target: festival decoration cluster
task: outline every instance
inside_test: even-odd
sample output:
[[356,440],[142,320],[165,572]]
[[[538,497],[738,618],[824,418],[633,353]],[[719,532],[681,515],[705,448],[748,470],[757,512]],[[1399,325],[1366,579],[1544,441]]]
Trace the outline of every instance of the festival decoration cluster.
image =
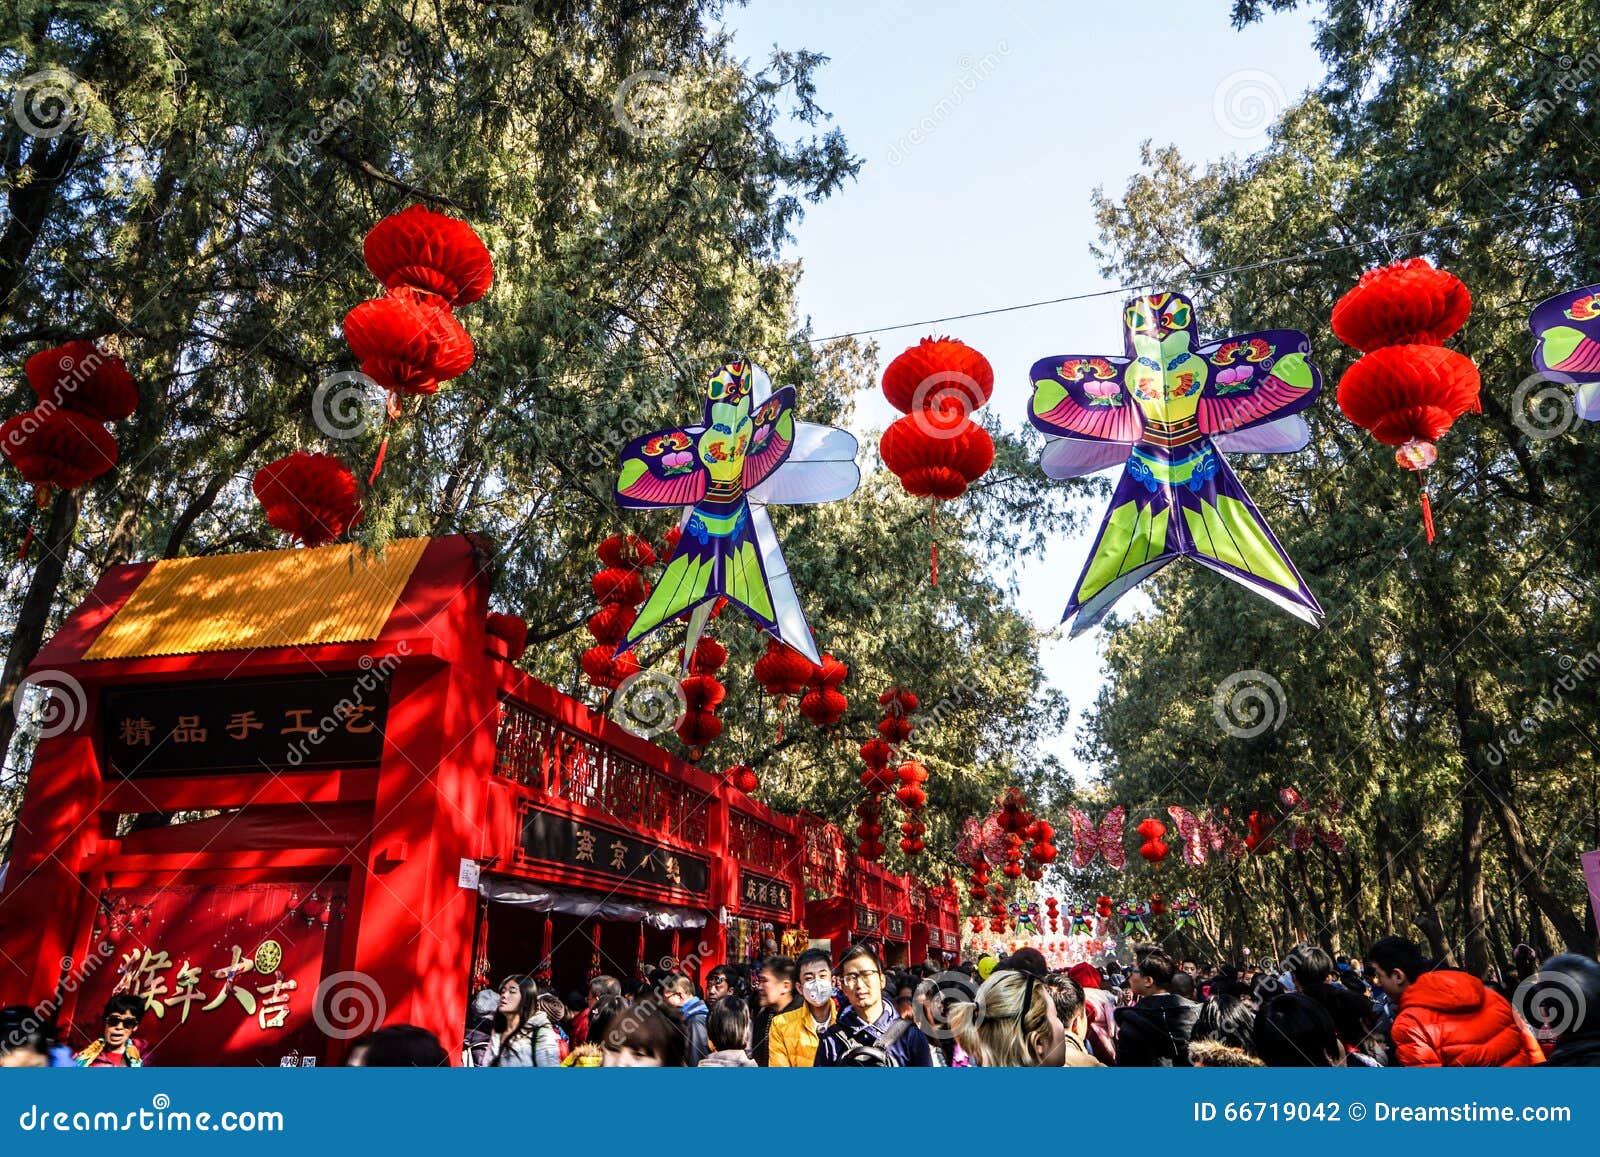
[[885,712],[878,726],[879,736],[868,740],[859,747],[858,752],[865,765],[859,780],[869,796],[858,806],[857,813],[862,821],[856,829],[860,842],[859,853],[866,859],[875,861],[884,854],[882,812],[883,796],[892,790],[909,817],[902,822],[900,848],[906,855],[917,855],[923,850],[926,827],[920,816],[926,801],[926,792],[923,786],[929,776],[927,770],[920,762],[900,760],[900,749],[915,729],[910,717],[919,706],[916,694],[897,687],[890,687],[878,697]]
[[[0,424],[0,448],[25,481],[33,485],[37,509],[44,510],[49,504],[54,490],[73,491],[112,469],[118,461],[117,441],[105,425],[131,417],[139,403],[138,390],[122,358],[88,340],[76,340],[32,354],[24,363],[24,375],[38,402],[33,408]],[[32,536],[30,530],[17,557],[24,557]]]
[[1396,447],[1395,460],[1401,467],[1418,472],[1425,534],[1431,544],[1435,533],[1426,472],[1438,459],[1437,443],[1463,413],[1481,412],[1479,370],[1470,358],[1443,345],[1466,321],[1472,305],[1469,291],[1455,275],[1434,268],[1425,258],[1415,258],[1369,271],[1335,304],[1330,323],[1337,338],[1364,353],[1343,375],[1337,391],[1338,404],[1346,417],[1380,442]]
[[1124,462],[1124,468],[1086,564],[1063,615],[1075,636],[1095,625],[1126,592],[1176,558],[1187,557],[1235,581],[1314,625],[1322,609],[1224,458],[1222,452],[1289,453],[1305,448],[1310,432],[1301,414],[1321,392],[1321,374],[1308,359],[1310,340],[1302,331],[1274,330],[1243,334],[1201,344],[1191,299],[1173,292],[1133,298],[1124,308],[1124,354],[1062,354],[1034,362],[1029,420],[1048,437],[1040,467],[1053,480],[1079,477]]
[[[886,428],[879,442],[879,456],[910,496],[930,499],[930,530],[933,526],[936,502],[957,499],[992,466],[995,452],[991,435],[969,416],[989,401],[995,380],[991,364],[981,353],[957,339],[928,337],[899,354],[885,370],[881,387],[888,402],[904,415]],[[931,582],[938,584],[938,549],[936,532],[931,550]]]
[[581,668],[592,686],[611,691],[640,671],[640,665],[630,653],[617,654],[616,646],[637,615],[637,606],[650,592],[650,584],[644,575],[645,569],[656,564],[656,552],[648,542],[633,536],[609,536],[598,545],[597,554],[602,567],[591,579],[591,589],[600,608],[587,619],[586,628],[596,643],[581,655]]
[[[1166,808],[1176,827],[1180,859],[1188,867],[1202,867],[1214,853],[1232,859],[1272,853],[1283,839],[1295,850],[1305,851],[1319,842],[1335,854],[1341,854],[1347,846],[1337,826],[1344,804],[1331,794],[1313,806],[1294,788],[1286,785],[1277,791],[1282,813],[1259,809],[1250,811],[1245,824],[1247,834],[1241,837],[1233,827],[1228,808],[1207,808],[1197,813],[1178,804]],[[1125,830],[1127,808],[1119,803],[1108,810],[1098,824],[1083,810],[1071,807],[1067,812],[1074,843],[1070,861],[1076,869],[1089,868],[1098,856],[1114,872],[1126,869]],[[1154,816],[1143,819],[1135,829],[1141,840],[1139,855],[1153,867],[1158,869],[1171,850],[1165,839],[1169,827]]]
[[[384,288],[384,295],[355,306],[344,318],[344,335],[364,375],[387,392],[385,431],[366,485],[371,486],[381,471],[388,446],[387,424],[402,415],[404,397],[435,393],[441,383],[467,371],[476,356],[470,336],[455,317],[454,308],[480,299],[492,283],[493,267],[487,247],[467,223],[416,204],[379,221],[364,239],[363,252],[368,268]],[[257,470],[251,486],[269,524],[308,548],[335,541],[360,520],[361,504],[356,478],[339,457],[298,450]]]
[[955,850],[955,856],[970,872],[969,896],[975,903],[987,903],[991,930],[997,932],[1005,927],[1007,912],[1004,900],[1006,884],[998,882],[991,883],[990,867],[997,867],[1008,882],[1023,878],[1035,882],[1042,879],[1044,866],[1053,862],[1059,854],[1054,842],[1055,828],[1033,814],[1022,791],[1012,786],[999,796],[995,810],[981,821],[971,817],[965,820]]

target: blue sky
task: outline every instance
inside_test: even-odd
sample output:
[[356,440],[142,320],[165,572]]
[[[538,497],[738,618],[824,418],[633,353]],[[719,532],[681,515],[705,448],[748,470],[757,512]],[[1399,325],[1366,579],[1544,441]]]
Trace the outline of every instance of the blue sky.
[[[1175,144],[1194,163],[1260,148],[1272,117],[1321,78],[1307,12],[1278,15],[1241,33],[1230,27],[1227,0],[1142,7],[1107,3],[825,2],[807,5],[757,0],[725,15],[741,56],[762,59],[773,45],[817,51],[831,58],[818,76],[818,97],[864,163],[858,180],[822,205],[809,208],[789,255],[804,262],[799,304],[820,336],[1113,288],[1098,272],[1088,247],[1096,235],[1089,198],[1096,185],[1118,193],[1138,165],[1140,143]],[[1009,430],[1024,424],[1031,362],[1050,353],[1120,351],[1120,299],[1112,296],[938,326],[982,350],[996,368],[997,386],[990,406]],[[1097,629],[1069,643],[1060,630],[1045,641],[1046,674],[1071,700],[1073,718],[1052,750],[1080,775],[1090,772],[1073,755],[1074,735],[1103,680]],[[1022,609],[1043,629],[1057,624],[1098,522],[1098,511],[1085,532],[1060,538],[1044,559],[1028,561],[1020,576]],[[895,416],[871,382],[861,393],[859,426],[879,429]],[[928,331],[912,328],[878,336],[884,362]],[[1136,591],[1118,609],[1137,610],[1142,604]]]

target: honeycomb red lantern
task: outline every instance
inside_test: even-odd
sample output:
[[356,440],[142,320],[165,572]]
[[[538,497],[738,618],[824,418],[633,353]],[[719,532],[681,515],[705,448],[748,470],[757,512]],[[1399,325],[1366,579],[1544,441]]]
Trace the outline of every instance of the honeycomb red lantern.
[[1425,470],[1437,460],[1437,443],[1463,413],[1481,412],[1479,372],[1472,360],[1441,345],[1465,322],[1471,307],[1471,296],[1457,278],[1419,258],[1369,272],[1338,301],[1333,312],[1333,327],[1339,338],[1365,352],[1345,373],[1338,386],[1338,403],[1347,418],[1387,445],[1397,446],[1396,464],[1419,473],[1423,519],[1428,541],[1433,542],[1435,531]]
[[974,900],[985,900],[987,897],[987,891],[986,887],[979,885],[973,885],[969,891],[969,897]]
[[1043,872],[1041,868],[1034,864],[1028,864],[1023,866],[1023,875],[1027,880],[1035,882],[1042,880],[1043,876]]
[[849,672],[848,666],[831,655],[824,652],[820,658],[820,663],[815,666],[808,681],[808,685],[814,688],[837,688],[848,678]]
[[473,363],[474,351],[470,336],[448,309],[407,289],[357,305],[346,315],[343,334],[365,373],[390,393],[406,395],[435,393],[442,382],[463,374]]
[[381,220],[368,233],[363,244],[363,255],[372,274],[391,291],[405,286],[438,296],[454,307],[481,299],[493,281],[492,259],[484,243],[467,223],[417,204]]
[[885,847],[882,842],[875,840],[861,842],[858,847],[858,853],[863,859],[874,862],[880,859],[884,853]]
[[814,670],[813,664],[803,655],[775,639],[769,638],[765,653],[754,663],[753,676],[768,694],[780,697],[799,694],[805,690]]
[[138,408],[137,388],[122,359],[85,340],[78,340],[35,353],[24,363],[24,374],[44,408],[61,408],[85,415],[97,422],[114,422],[128,417]]
[[801,701],[799,710],[811,723],[820,728],[830,727],[838,722],[843,716],[848,708],[848,701],[844,695],[830,687],[826,687],[806,692]]
[[893,745],[905,742],[914,731],[914,726],[909,718],[902,716],[896,716],[890,715],[881,719],[878,725],[878,730],[885,740]]
[[632,607],[642,601],[649,592],[649,586],[636,570],[616,567],[605,567],[591,579],[592,590],[598,602],[605,604],[621,604]]
[[1162,840],[1166,830],[1166,825],[1160,821],[1153,818],[1148,818],[1139,824],[1136,830],[1144,841],[1139,850],[1139,854],[1154,867],[1159,867],[1170,849]]
[[694,675],[713,675],[726,663],[728,653],[725,646],[712,637],[703,635],[698,642],[688,664],[688,670]]
[[1052,863],[1057,858],[1058,850],[1054,845],[1046,843],[1039,843],[1032,846],[1029,851],[1030,858],[1039,863],[1044,864]]
[[722,703],[726,696],[726,690],[723,684],[712,675],[689,675],[681,680],[680,687],[687,709],[691,711],[713,711]]
[[875,738],[867,741],[860,746],[859,753],[864,762],[871,768],[886,768],[893,754],[893,749],[885,739]]
[[966,413],[983,406],[992,395],[994,376],[990,363],[980,352],[958,339],[925,337],[916,345],[905,350],[890,363],[883,375],[882,390],[889,403],[904,414],[929,409],[937,409],[954,402]]
[[753,793],[758,789],[759,779],[753,768],[748,765],[738,764],[727,769],[724,776],[730,784],[738,790],[748,795]]
[[116,441],[100,422],[87,415],[66,410],[41,408],[13,417],[0,426],[0,448],[25,480],[35,486],[39,507],[47,505],[51,488],[74,490],[110,469],[118,460]]
[[872,822],[862,822],[856,826],[855,832],[860,839],[871,840],[881,835],[884,829],[882,823]]
[[901,823],[900,828],[903,835],[920,837],[926,834],[927,827],[921,820],[906,820]]
[[918,697],[912,692],[896,687],[890,687],[879,695],[879,703],[889,715],[900,716],[914,714],[919,705]]
[[269,524],[310,548],[334,541],[359,519],[360,506],[355,478],[344,464],[332,456],[298,451],[261,467],[253,477],[252,488]]
[[598,643],[607,644],[614,648],[625,636],[637,616],[637,612],[634,607],[621,602],[612,602],[605,604],[587,620],[587,629]]
[[1100,917],[1109,919],[1112,914],[1113,906],[1112,901],[1109,896],[1101,895],[1096,898],[1096,912]]
[[600,542],[596,553],[604,566],[636,570],[655,565],[657,560],[655,552],[647,541],[631,536],[610,536]]
[[993,464],[994,444],[986,430],[956,410],[918,412],[899,419],[884,431],[878,449],[885,466],[898,477],[905,491],[914,497],[947,500],[958,498]]
[[614,689],[641,670],[640,664],[630,651],[616,654],[613,644],[603,643],[584,651],[579,663],[592,686],[608,690]]
[[1022,874],[1022,865],[1014,861],[1010,861],[1003,865],[1002,872],[1008,879],[1018,879]]
[[1167,906],[1163,898],[1160,894],[1152,894],[1149,899],[1150,910],[1152,915],[1159,916],[1166,914]]
[[894,772],[886,767],[868,767],[861,772],[860,781],[863,787],[871,793],[883,793],[893,789],[896,783]]
[[895,793],[896,798],[902,806],[912,810],[918,810],[925,806],[927,798],[926,793],[922,788],[912,785],[901,786]]
[[722,732],[724,723],[713,711],[706,709],[689,708],[675,727],[680,740],[690,749],[690,759],[698,759],[702,749],[714,741]]
[[909,786],[917,786],[926,782],[929,777],[928,769],[918,761],[907,761],[900,766],[897,773],[900,783]]
[[905,837],[898,842],[902,853],[909,855],[915,855],[921,853],[925,846],[923,840],[910,837]]

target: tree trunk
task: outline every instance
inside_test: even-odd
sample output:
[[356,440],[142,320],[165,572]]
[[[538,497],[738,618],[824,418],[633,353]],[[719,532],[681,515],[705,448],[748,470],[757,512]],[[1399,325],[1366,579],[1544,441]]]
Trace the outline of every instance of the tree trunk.
[[1465,925],[1462,942],[1463,964],[1466,971],[1481,978],[1490,966],[1490,950],[1487,929],[1487,912],[1482,869],[1484,826],[1481,801],[1470,797],[1464,800],[1461,826],[1462,844],[1458,890],[1460,919]]
[[80,512],[80,499],[77,491],[56,492],[50,512],[49,522],[40,541],[41,556],[33,571],[27,591],[19,607],[17,621],[0,680],[0,761],[8,754],[15,732],[17,720],[12,706],[27,667],[37,655],[42,645],[51,607],[62,578]]

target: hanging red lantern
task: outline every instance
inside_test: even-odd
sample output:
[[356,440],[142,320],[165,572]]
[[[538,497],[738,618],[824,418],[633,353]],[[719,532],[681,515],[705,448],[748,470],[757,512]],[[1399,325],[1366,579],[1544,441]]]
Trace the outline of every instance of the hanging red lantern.
[[1436,536],[1425,470],[1437,460],[1437,443],[1461,414],[1481,411],[1479,371],[1471,359],[1440,344],[1462,326],[1471,308],[1471,296],[1459,279],[1419,258],[1371,271],[1335,305],[1331,322],[1337,337],[1364,353],[1345,373],[1338,387],[1338,402],[1346,417],[1383,443],[1397,447],[1396,464],[1419,473],[1424,526],[1430,544]]
[[927,830],[925,823],[919,820],[912,819],[901,822],[900,829],[903,835],[918,837],[925,835]]
[[799,711],[818,728],[825,728],[836,724],[848,710],[848,702],[845,696],[835,689],[848,678],[848,667],[829,654],[823,654],[820,662],[812,671],[808,685],[810,689],[801,700]]
[[1027,864],[1023,866],[1023,874],[1026,879],[1032,882],[1036,882],[1042,880],[1043,872],[1041,868],[1034,864]]
[[1162,896],[1158,893],[1150,895],[1149,899],[1150,911],[1153,916],[1161,916],[1165,914],[1167,910],[1167,906]]
[[919,854],[924,850],[925,844],[921,839],[906,837],[899,841],[901,852],[908,855],[915,855]]
[[905,807],[912,810],[916,810],[925,806],[927,798],[926,793],[921,787],[906,784],[895,791],[896,799]]
[[1037,843],[1030,848],[1029,855],[1034,861],[1044,864],[1052,863],[1057,858],[1058,850],[1054,845],[1047,843]]
[[930,776],[926,767],[918,761],[907,761],[900,766],[897,773],[899,781],[903,784],[909,786],[918,786],[926,782]]
[[862,859],[872,862],[879,860],[884,853],[885,847],[879,840],[862,841],[858,847],[858,853]]
[[297,451],[260,468],[254,475],[252,488],[269,524],[310,548],[334,541],[360,519],[360,508],[356,479],[342,462],[329,455]]
[[753,669],[754,678],[769,695],[783,697],[803,693],[815,668],[804,655],[773,638],[769,638],[765,653],[756,662]]
[[887,766],[893,754],[893,749],[885,739],[875,738],[867,741],[860,746],[859,753],[864,762],[871,768],[882,768]]
[[914,714],[920,704],[918,698],[914,693],[892,686],[879,695],[879,703],[891,717]]
[[42,509],[47,505],[52,488],[74,490],[109,470],[119,460],[116,441],[100,422],[87,415],[66,410],[41,408],[13,417],[0,426],[0,448],[26,481],[35,485],[38,505]]
[[137,388],[122,359],[103,350],[92,341],[78,340],[35,353],[24,362],[24,374],[43,407],[70,410],[102,423],[126,419],[136,410],[138,402]]
[[345,317],[344,334],[364,373],[394,395],[433,394],[441,382],[458,376],[471,366],[475,357],[471,338],[448,309],[410,290],[400,290],[390,295],[358,304]]
[[1138,853],[1154,867],[1159,867],[1170,849],[1162,840],[1166,830],[1166,825],[1157,819],[1149,818],[1139,824],[1136,830],[1144,841]]
[[634,607],[623,602],[607,602],[587,620],[587,629],[598,643],[608,644],[613,648],[622,641],[638,614]]
[[708,709],[689,708],[677,725],[676,731],[680,739],[690,750],[690,761],[697,761],[703,750],[721,734],[725,723],[712,711]]
[[875,795],[857,803],[855,807],[855,814],[859,817],[865,819],[877,819],[881,813],[882,802]]
[[1104,895],[1099,895],[1096,900],[1096,911],[1098,916],[1107,919],[1111,917],[1113,909],[1113,904],[1111,898]]
[[407,287],[438,296],[453,307],[479,300],[492,284],[493,268],[490,253],[473,229],[465,222],[415,204],[380,221],[368,233],[363,244],[363,255],[372,274],[390,290]]
[[889,715],[879,721],[878,730],[885,740],[892,744],[904,743],[914,731],[914,726],[910,719],[903,716]]
[[622,604],[631,608],[641,602],[649,592],[649,585],[636,570],[614,567],[607,567],[596,573],[591,581],[592,591],[600,604]]
[[748,765],[738,764],[727,769],[725,776],[728,782],[738,790],[747,795],[754,793],[758,789],[759,779],[753,768]]
[[688,670],[694,675],[711,675],[719,671],[726,661],[728,652],[723,644],[708,635],[703,635],[698,642],[688,664]]
[[873,793],[883,793],[895,789],[895,773],[887,767],[872,767],[868,766],[860,775],[860,782],[865,789]]
[[608,690],[616,689],[622,682],[641,671],[640,665],[630,652],[615,654],[615,643],[603,642],[586,650],[581,657],[580,664],[591,685]]
[[711,675],[696,674],[684,677],[679,684],[687,708],[692,711],[696,710],[713,711],[722,703],[726,696],[726,689],[718,679]]
[[952,401],[968,413],[986,404],[992,394],[994,379],[992,366],[981,353],[958,339],[926,337],[897,356],[884,371],[882,386],[885,397],[897,410],[906,414],[929,409],[940,409]]
[[1005,876],[1010,879],[1016,879],[1022,875],[1022,865],[1015,861],[1009,861],[1002,866],[1002,871]]
[[647,541],[630,535],[612,535],[602,540],[597,548],[597,555],[604,566],[636,570],[655,565],[657,561],[656,553]]

